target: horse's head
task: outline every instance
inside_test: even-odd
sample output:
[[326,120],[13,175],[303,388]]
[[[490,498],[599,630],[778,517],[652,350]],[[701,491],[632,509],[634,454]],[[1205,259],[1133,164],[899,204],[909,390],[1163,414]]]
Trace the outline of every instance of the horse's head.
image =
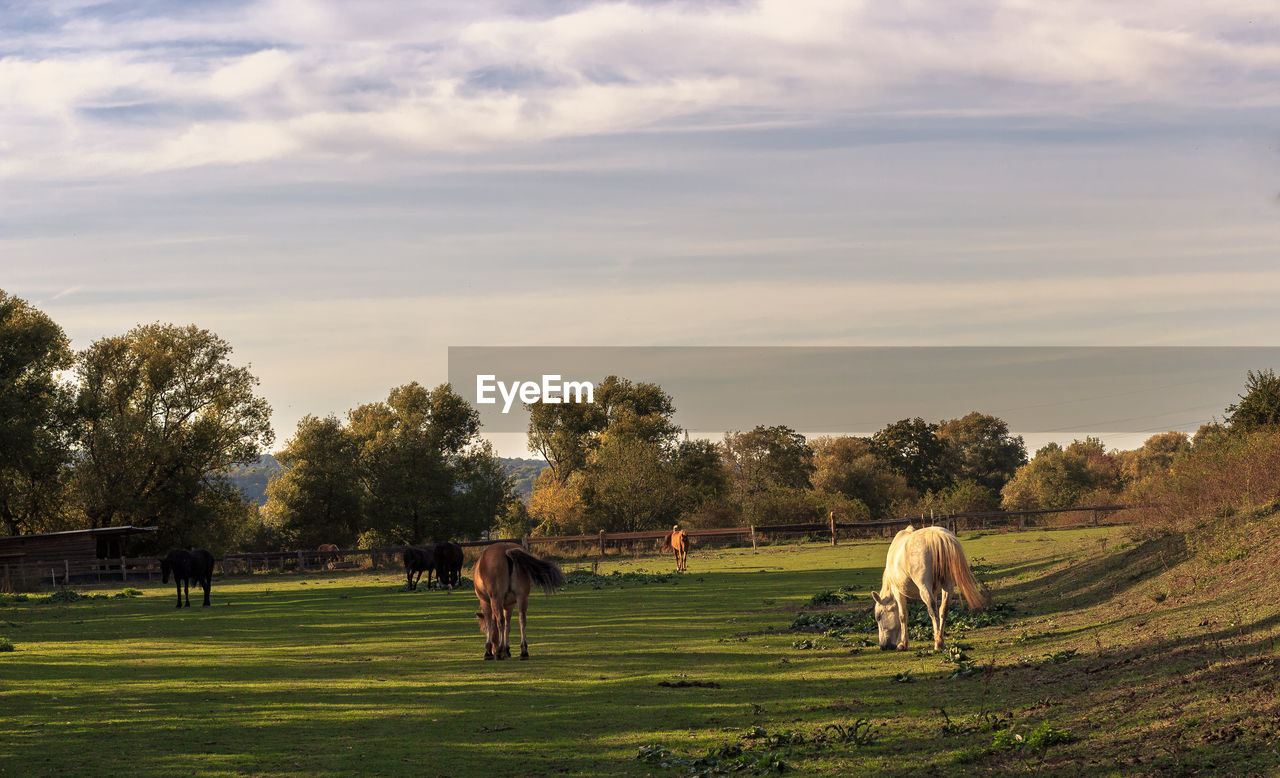
[[881,650],[890,650],[901,646],[903,642],[905,625],[901,621],[895,600],[892,596],[881,597],[878,592],[872,592],[872,598],[875,603],[874,610],[874,615],[878,628],[878,644]]
[[160,563],[162,575],[162,583],[167,584],[172,570],[172,565],[169,559],[166,557],[161,559],[160,558]]

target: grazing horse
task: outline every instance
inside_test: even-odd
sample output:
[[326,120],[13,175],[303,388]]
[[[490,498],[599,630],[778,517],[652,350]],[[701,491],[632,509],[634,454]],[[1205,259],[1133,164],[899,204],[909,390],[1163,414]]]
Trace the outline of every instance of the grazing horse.
[[177,608],[183,608],[183,595],[186,594],[186,607],[190,607],[189,586],[193,582],[201,586],[204,592],[203,606],[209,606],[212,573],[214,560],[212,555],[205,549],[185,550],[180,549],[171,551],[160,560],[162,575],[162,583],[167,584],[172,573],[177,590]]
[[322,564],[329,564],[331,565],[343,562],[343,558],[339,551],[339,546],[329,543],[318,545],[317,551],[320,552],[319,561]]
[[896,535],[889,549],[880,592],[871,593],[875,604],[874,613],[878,628],[880,649],[906,650],[908,646],[908,628],[907,609],[908,599],[913,597],[923,600],[932,622],[935,649],[940,650],[944,647],[944,628],[949,601],[955,587],[959,587],[970,609],[980,609],[987,604],[987,599],[973,576],[959,541],[953,533],[940,527],[928,527],[918,530],[909,526]]
[[687,533],[676,525],[671,532],[664,537],[663,552],[670,551],[675,553],[677,570],[682,572],[687,570],[687,554],[690,543]]
[[534,557],[518,545],[504,542],[491,545],[482,553],[473,570],[473,583],[481,608],[476,614],[480,627],[486,636],[484,660],[511,658],[509,637],[513,607],[518,607],[520,634],[520,659],[529,659],[526,635],[526,615],[529,592],[535,584],[549,594],[566,583],[564,575],[556,565]]
[[442,587],[446,586],[450,589],[454,588],[459,582],[464,561],[464,552],[462,546],[452,541],[442,541],[434,546],[434,556],[437,579]]
[[435,568],[435,562],[433,549],[428,547],[408,547],[403,553],[403,559],[407,580],[407,586],[409,590],[415,590],[423,572],[428,572],[428,588],[430,587],[431,575]]

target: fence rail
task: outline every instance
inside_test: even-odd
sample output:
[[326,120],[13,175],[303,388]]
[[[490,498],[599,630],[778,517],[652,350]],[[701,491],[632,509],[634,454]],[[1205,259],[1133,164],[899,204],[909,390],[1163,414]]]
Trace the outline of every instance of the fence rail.
[[[955,513],[859,522],[840,522],[832,516],[827,522],[756,525],[743,527],[692,529],[686,531],[692,539],[750,541],[754,548],[760,540],[783,535],[805,534],[829,538],[832,545],[837,544],[843,531],[847,539],[855,534],[872,534],[911,524],[940,525],[955,529],[1003,527],[1013,529],[1026,529],[1028,517],[1056,514],[1090,513],[1093,521],[1078,523],[1070,526],[1098,525],[1100,517],[1124,511],[1135,506],[1108,505],[1069,508]],[[65,585],[73,581],[104,583],[154,578],[160,571],[159,559],[145,557],[85,560],[9,560],[0,564],[0,592],[46,583]],[[369,549],[340,549],[336,551],[301,550],[226,554],[220,561],[222,574],[247,574],[259,571],[310,570],[398,566],[402,552],[409,546],[392,546]],[[459,542],[463,547],[478,547],[500,542],[513,542],[526,547],[591,544],[599,555],[604,556],[608,548],[659,540],[669,534],[665,531],[607,532],[589,535],[510,538]]]

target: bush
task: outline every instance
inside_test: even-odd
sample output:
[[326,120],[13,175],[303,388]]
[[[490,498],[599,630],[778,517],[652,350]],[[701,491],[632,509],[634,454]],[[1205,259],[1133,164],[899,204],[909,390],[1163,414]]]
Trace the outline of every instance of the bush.
[[14,645],[8,638],[0,637],[0,652],[11,652],[16,650]]

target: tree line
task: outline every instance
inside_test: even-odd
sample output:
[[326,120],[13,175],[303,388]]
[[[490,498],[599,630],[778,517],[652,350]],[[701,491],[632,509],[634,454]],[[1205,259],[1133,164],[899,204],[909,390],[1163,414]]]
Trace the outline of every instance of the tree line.
[[347,545],[365,540],[404,543],[483,531],[514,497],[510,481],[480,433],[477,413],[445,384],[430,390],[414,383],[392,389],[386,400],[352,409],[346,419],[306,417],[278,455],[286,469],[269,483],[265,510],[246,500],[225,476],[232,467],[253,462],[274,441],[268,403],[257,394],[258,381],[248,368],[232,363],[230,343],[195,325],[144,324],[121,335],[102,338],[75,354],[62,327],[26,301],[0,290],[0,532],[13,535],[132,524],[159,528],[136,548],[140,552],[201,545],[217,552],[250,548],[310,547],[326,541]]
[[872,435],[807,438],[784,424],[729,432],[721,442],[689,438],[675,422],[675,401],[658,385],[611,375],[599,382],[592,404],[529,404],[528,447],[547,460],[526,500],[517,496],[514,479],[481,435],[477,412],[446,384],[429,389],[414,382],[391,389],[385,400],[353,407],[343,418],[306,416],[276,456],[284,468],[268,482],[266,506],[250,503],[225,477],[233,466],[252,463],[273,441],[268,404],[257,395],[257,381],[248,368],[232,364],[230,344],[196,325],[146,324],[73,353],[63,329],[35,307],[0,290],[0,531],[21,534],[124,524],[158,526],[152,548],[203,546],[216,550],[403,544],[496,531],[506,535],[550,535],[657,529],[679,522],[694,527],[817,521],[832,515],[843,521],[990,509],[1050,508],[1144,499],[1157,481],[1249,435],[1271,435],[1280,421],[1280,381],[1272,370],[1250,371],[1238,402],[1192,436],[1173,431],[1154,435],[1135,451],[1109,451],[1095,438],[1044,446],[1029,459],[1023,442],[998,416],[977,412],[934,422],[915,417],[890,423]]

